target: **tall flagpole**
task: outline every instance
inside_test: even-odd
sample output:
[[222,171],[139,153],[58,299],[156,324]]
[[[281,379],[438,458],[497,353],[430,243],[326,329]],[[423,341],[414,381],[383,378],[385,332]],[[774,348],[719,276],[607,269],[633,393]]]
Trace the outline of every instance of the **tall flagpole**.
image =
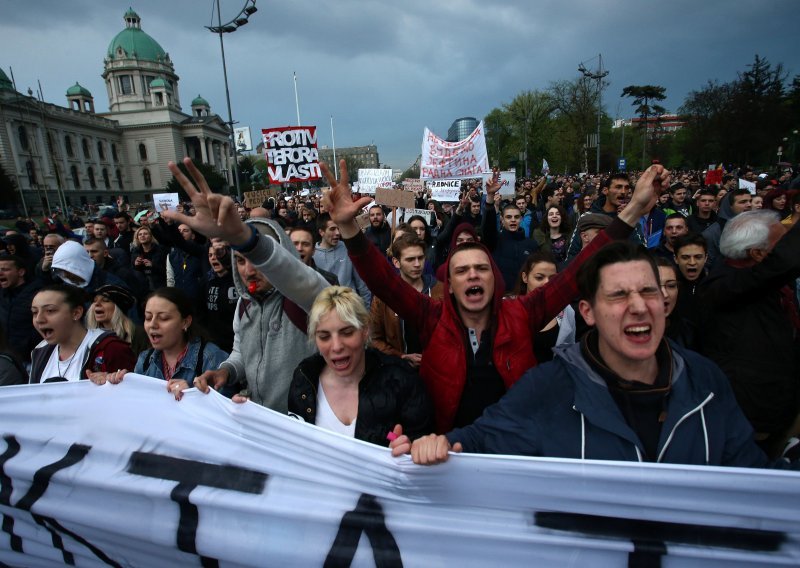
[[333,121],[333,117],[331,114],[330,120],[333,150],[333,159],[335,174],[335,176],[338,180],[338,165],[336,157],[336,149],[334,131]]
[[296,74],[297,73],[293,72],[294,82],[294,86],[296,105],[297,122],[297,126],[301,126],[299,107],[299,102],[297,84],[297,79]]

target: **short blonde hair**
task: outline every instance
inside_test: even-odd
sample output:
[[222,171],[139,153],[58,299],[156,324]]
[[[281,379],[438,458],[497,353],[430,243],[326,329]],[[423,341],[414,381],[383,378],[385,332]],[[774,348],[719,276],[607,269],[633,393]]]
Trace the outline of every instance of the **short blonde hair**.
[[365,306],[363,300],[352,288],[341,286],[330,286],[321,291],[315,300],[308,314],[308,336],[310,341],[314,341],[317,327],[321,318],[334,309],[342,321],[361,330],[369,327],[370,315]]

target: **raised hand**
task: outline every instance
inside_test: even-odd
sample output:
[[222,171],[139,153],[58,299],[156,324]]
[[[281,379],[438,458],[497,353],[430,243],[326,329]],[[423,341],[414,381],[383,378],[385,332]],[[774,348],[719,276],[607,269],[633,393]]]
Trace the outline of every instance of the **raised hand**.
[[631,226],[635,226],[640,217],[647,214],[655,205],[664,187],[668,186],[670,172],[659,164],[654,164],[645,170],[638,179],[632,196],[630,201],[627,205],[619,214],[619,218]]
[[197,185],[197,189],[183,173],[174,162],[169,162],[168,167],[189,197],[196,213],[193,217],[174,211],[164,211],[162,216],[170,220],[187,225],[195,231],[200,233],[209,238],[218,237],[234,245],[240,246],[248,242],[252,232],[241,219],[235,204],[230,197],[212,193],[205,179],[189,158],[184,158],[183,162],[193,180]]
[[324,162],[319,163],[323,173],[330,186],[330,190],[324,193],[322,200],[326,210],[331,215],[331,219],[338,225],[343,238],[349,238],[355,235],[359,230],[354,218],[360,213],[362,208],[366,206],[372,201],[372,197],[363,197],[356,201],[353,201],[346,164],[344,160],[340,160],[340,179],[337,179]]

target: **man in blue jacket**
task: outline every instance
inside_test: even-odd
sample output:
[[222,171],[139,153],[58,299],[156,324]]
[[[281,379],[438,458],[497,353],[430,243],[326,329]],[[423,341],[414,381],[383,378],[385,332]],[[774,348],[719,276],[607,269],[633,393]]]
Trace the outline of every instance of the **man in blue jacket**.
[[[402,435],[391,444],[395,456],[410,450],[415,463],[430,464],[446,461],[449,451],[571,458],[756,467],[789,467],[784,459],[772,464],[753,440],[753,431],[737,404],[727,379],[713,362],[663,339],[665,324],[664,301],[654,260],[644,248],[625,241],[608,244],[582,265],[578,274],[580,297],[579,309],[586,322],[596,327],[580,343],[558,349],[554,361],[529,370],[505,396],[472,425],[452,431],[445,436],[430,435],[412,442]],[[795,461],[792,467],[800,469],[800,462]]]

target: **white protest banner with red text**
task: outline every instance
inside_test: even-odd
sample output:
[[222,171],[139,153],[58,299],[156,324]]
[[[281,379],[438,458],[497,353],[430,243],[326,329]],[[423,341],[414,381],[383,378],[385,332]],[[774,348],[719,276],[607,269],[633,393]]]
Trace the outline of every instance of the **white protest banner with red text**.
[[384,188],[392,188],[394,184],[392,180],[392,169],[358,169],[358,192],[362,194],[375,194],[375,190],[379,187]]
[[265,155],[270,182],[274,184],[302,182],[321,179],[322,175],[318,160],[316,126],[298,126],[262,129]]
[[490,172],[483,122],[481,121],[477,128],[464,140],[457,142],[448,142],[437,136],[426,127],[424,131],[420,167],[420,179],[439,179],[477,177],[481,174]]

